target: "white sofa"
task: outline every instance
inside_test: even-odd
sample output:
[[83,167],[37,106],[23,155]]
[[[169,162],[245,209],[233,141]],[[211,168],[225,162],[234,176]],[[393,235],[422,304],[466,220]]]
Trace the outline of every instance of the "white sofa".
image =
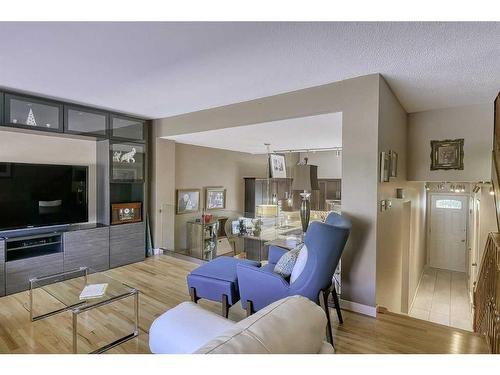
[[185,302],[166,312],[156,319],[150,328],[149,335],[149,345],[152,353],[161,354],[267,354],[271,353],[282,354],[313,354],[317,353],[328,354],[334,353],[333,347],[325,341],[326,325],[326,319],[323,309],[306,298],[299,296],[291,296],[275,302],[247,318],[237,323],[230,321],[191,302]]

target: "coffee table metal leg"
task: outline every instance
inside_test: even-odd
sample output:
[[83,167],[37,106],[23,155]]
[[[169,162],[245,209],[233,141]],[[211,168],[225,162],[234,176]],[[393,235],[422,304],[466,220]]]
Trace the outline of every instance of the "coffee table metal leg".
[[139,290],[135,290],[127,295],[115,297],[107,301],[102,302],[85,309],[79,308],[80,312],[93,309],[102,306],[107,305],[113,302],[132,296],[134,296],[134,300],[135,320],[134,322],[135,328],[134,332],[129,334],[114,341],[91,352],[90,354],[98,354],[103,353],[112,348],[118,345],[134,338],[138,336],[139,332]]
[[135,329],[134,333],[137,335],[139,331],[139,293],[140,292],[136,291],[134,297],[135,316]]
[[32,322],[34,321],[33,316],[33,282],[34,281],[30,280],[29,301],[30,308],[29,311],[30,315],[30,319]]
[[73,322],[72,326],[73,332],[73,354],[77,354],[77,329],[78,321],[77,316],[78,318],[78,312],[77,310],[73,310],[72,313],[72,318]]

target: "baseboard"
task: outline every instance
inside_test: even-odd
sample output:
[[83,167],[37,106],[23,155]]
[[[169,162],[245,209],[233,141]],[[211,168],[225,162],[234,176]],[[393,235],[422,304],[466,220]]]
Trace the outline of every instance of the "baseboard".
[[350,311],[373,317],[376,317],[376,307],[369,306],[354,302],[340,299],[340,302],[341,308]]
[[416,297],[423,277],[426,265],[425,264],[421,272],[418,283],[413,296],[411,302],[408,307],[408,315],[412,309],[415,302]]

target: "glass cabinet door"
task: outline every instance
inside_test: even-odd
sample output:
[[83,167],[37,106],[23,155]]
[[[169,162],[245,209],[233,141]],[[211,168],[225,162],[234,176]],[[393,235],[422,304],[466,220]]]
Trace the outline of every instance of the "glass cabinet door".
[[144,140],[144,121],[136,119],[111,115],[111,137],[114,138],[133,140],[141,141]]
[[106,136],[107,134],[108,115],[106,113],[85,108],[65,106],[65,132],[70,133],[87,135]]
[[49,131],[62,132],[63,117],[62,105],[55,102],[37,99],[29,97],[7,94],[5,94],[5,125],[26,128]]
[[142,182],[144,179],[145,146],[143,144],[123,143],[112,143],[110,146],[111,174],[111,182]]
[[4,121],[3,113],[4,111],[4,93],[0,92],[0,125],[3,125]]

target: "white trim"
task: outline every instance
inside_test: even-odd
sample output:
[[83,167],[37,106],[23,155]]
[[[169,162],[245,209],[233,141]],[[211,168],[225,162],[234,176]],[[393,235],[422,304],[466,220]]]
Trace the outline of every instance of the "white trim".
[[341,308],[350,311],[373,317],[376,317],[376,307],[369,306],[354,302],[340,299],[340,302]]
[[417,294],[419,290],[420,285],[423,278],[424,272],[427,266],[425,264],[421,272],[418,283],[413,296],[412,301],[409,307],[408,314],[410,313],[413,308],[413,306],[415,302]]

